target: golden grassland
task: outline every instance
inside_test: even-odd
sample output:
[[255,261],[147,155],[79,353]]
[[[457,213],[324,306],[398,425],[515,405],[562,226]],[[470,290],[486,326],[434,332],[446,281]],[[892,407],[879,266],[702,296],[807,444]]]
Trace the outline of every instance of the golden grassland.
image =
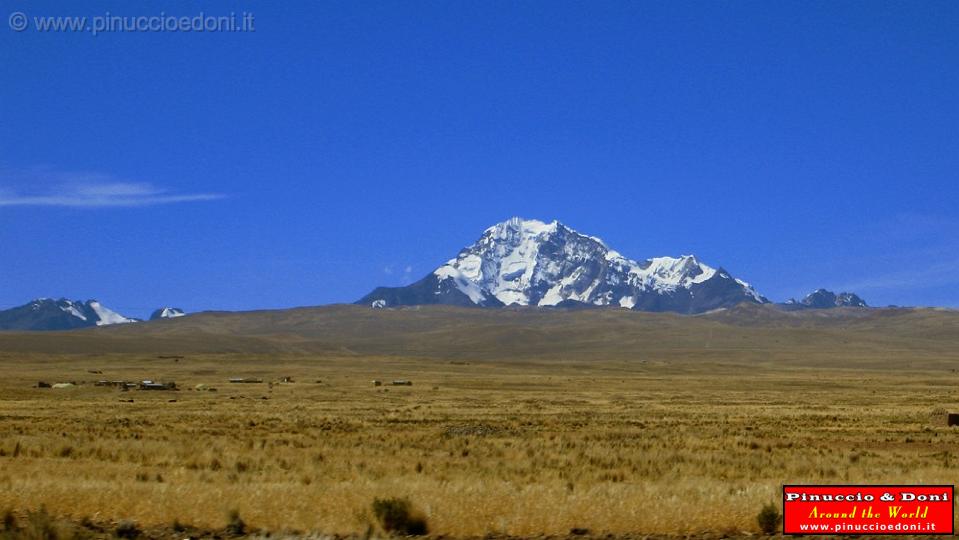
[[[959,353],[950,318],[912,332],[895,323],[902,336],[927,336],[888,344],[892,332],[874,321],[857,331],[786,330],[764,331],[775,337],[752,348],[739,346],[740,333],[764,334],[725,320],[688,323],[697,330],[672,349],[652,338],[630,358],[622,351],[560,354],[546,359],[527,354],[523,343],[501,345],[504,358],[470,358],[450,347],[448,360],[437,350],[419,357],[348,352],[190,353],[177,360],[167,354],[110,352],[111,345],[73,354],[0,348],[0,506],[21,512],[45,506],[52,514],[103,521],[133,520],[144,526],[164,526],[176,522],[207,528],[223,527],[229,510],[237,510],[249,526],[277,532],[290,530],[361,535],[373,522],[369,506],[375,497],[406,497],[426,516],[431,533],[452,536],[566,534],[575,527],[601,534],[759,533],[755,516],[764,503],[780,501],[782,483],[959,483],[959,430],[946,427],[937,414],[959,410]],[[99,378],[176,380],[181,391],[123,391],[91,386]],[[231,376],[261,377],[266,382],[292,376],[292,383],[227,384]],[[66,390],[33,388],[40,380],[87,382]],[[412,379],[411,387],[373,386],[371,380]],[[699,325],[717,329],[706,350]],[[198,383],[216,387],[216,392],[193,390]],[[21,335],[5,335],[0,343],[14,343]],[[843,357],[843,339],[851,352]]]
[[[431,365],[394,359],[244,359],[194,358],[180,360],[114,358],[35,362],[28,368],[7,359],[2,366],[0,507],[27,509],[43,505],[56,514],[132,520],[148,525],[182,522],[204,527],[222,527],[227,511],[235,508],[254,527],[362,533],[370,520],[368,509],[373,497],[406,496],[426,514],[433,532],[454,535],[565,533],[572,528],[614,532],[683,533],[701,531],[756,531],[755,515],[763,503],[778,500],[781,483],[957,483],[957,432],[936,422],[931,412],[956,403],[956,376],[936,373],[872,373],[716,365],[680,369],[667,365]],[[220,391],[126,392],[83,385],[74,389],[28,389],[36,380],[91,379],[79,366],[100,366],[111,378],[170,378],[187,387],[204,382]],[[250,385],[224,384],[235,373],[274,379],[292,375],[295,383]],[[371,378],[412,378],[413,387],[372,387]]]

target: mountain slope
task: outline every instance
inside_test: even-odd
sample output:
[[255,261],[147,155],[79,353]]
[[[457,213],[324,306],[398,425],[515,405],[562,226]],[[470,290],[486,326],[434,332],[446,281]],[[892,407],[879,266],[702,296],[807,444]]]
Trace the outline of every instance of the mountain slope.
[[95,300],[81,301],[77,300],[40,298],[22,306],[0,311],[0,330],[64,330],[135,322],[138,320],[126,317],[104,306]]
[[582,234],[556,221],[550,223],[513,218],[488,228],[475,243],[419,281],[406,287],[379,287],[356,303],[380,307],[432,304],[491,307],[508,306],[568,306],[572,305],[615,306],[645,311],[670,311],[684,313],[699,313],[744,302],[763,303],[769,302],[746,283],[733,277],[725,269],[707,266],[692,256],[654,258],[639,262],[629,259],[610,249],[598,238]]

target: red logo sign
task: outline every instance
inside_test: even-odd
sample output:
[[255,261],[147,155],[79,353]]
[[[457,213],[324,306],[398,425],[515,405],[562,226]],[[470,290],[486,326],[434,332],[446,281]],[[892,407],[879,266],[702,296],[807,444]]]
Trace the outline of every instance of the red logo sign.
[[950,485],[896,485],[864,486],[784,485],[783,490],[783,533],[790,535],[952,535],[954,520],[954,487]]

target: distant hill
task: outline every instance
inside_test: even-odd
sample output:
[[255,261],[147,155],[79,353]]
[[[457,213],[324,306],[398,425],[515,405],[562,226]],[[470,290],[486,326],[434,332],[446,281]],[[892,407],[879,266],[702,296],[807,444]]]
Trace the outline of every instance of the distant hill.
[[344,305],[286,310],[231,313],[208,312],[167,320],[160,324],[119,325],[68,332],[0,334],[0,350],[9,354],[37,352],[65,354],[221,354],[227,362],[231,355],[257,355],[267,362],[272,354],[302,355],[308,362],[330,357],[422,358],[437,361],[464,360],[509,362],[520,361],[667,361],[679,364],[690,361],[773,362],[835,366],[882,365],[903,369],[927,358],[932,362],[959,366],[959,311],[931,309],[860,309],[844,307],[826,310],[785,311],[772,305],[745,304],[696,317],[615,309],[566,309],[506,308],[491,310],[445,306],[432,306],[385,309]]

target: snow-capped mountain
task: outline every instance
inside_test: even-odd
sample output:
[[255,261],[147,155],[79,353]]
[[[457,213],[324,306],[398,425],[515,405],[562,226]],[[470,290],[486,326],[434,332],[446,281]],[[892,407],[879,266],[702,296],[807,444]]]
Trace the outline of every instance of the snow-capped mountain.
[[[818,289],[808,295],[797,304],[805,307],[819,309],[839,307],[868,307],[867,303],[861,298],[854,293],[844,292],[840,292],[838,295],[825,289]],[[796,304],[794,300],[790,303]]]
[[747,283],[735,278],[723,269],[707,266],[691,255],[677,257],[660,257],[639,261],[629,259],[609,248],[598,238],[582,234],[556,221],[550,222],[512,218],[487,229],[475,243],[419,281],[405,287],[380,287],[360,300],[359,304],[381,307],[426,304],[443,304],[490,307],[516,305],[525,306],[613,306],[648,311],[672,311],[684,313],[699,313],[744,302],[763,303],[769,302]]
[[77,300],[40,298],[22,306],[0,311],[0,330],[67,330],[88,327],[137,322],[137,319],[126,317],[104,306],[95,300],[81,301]]
[[174,307],[164,307],[156,310],[151,314],[149,320],[154,320],[174,318],[185,316],[186,314],[182,309]]

